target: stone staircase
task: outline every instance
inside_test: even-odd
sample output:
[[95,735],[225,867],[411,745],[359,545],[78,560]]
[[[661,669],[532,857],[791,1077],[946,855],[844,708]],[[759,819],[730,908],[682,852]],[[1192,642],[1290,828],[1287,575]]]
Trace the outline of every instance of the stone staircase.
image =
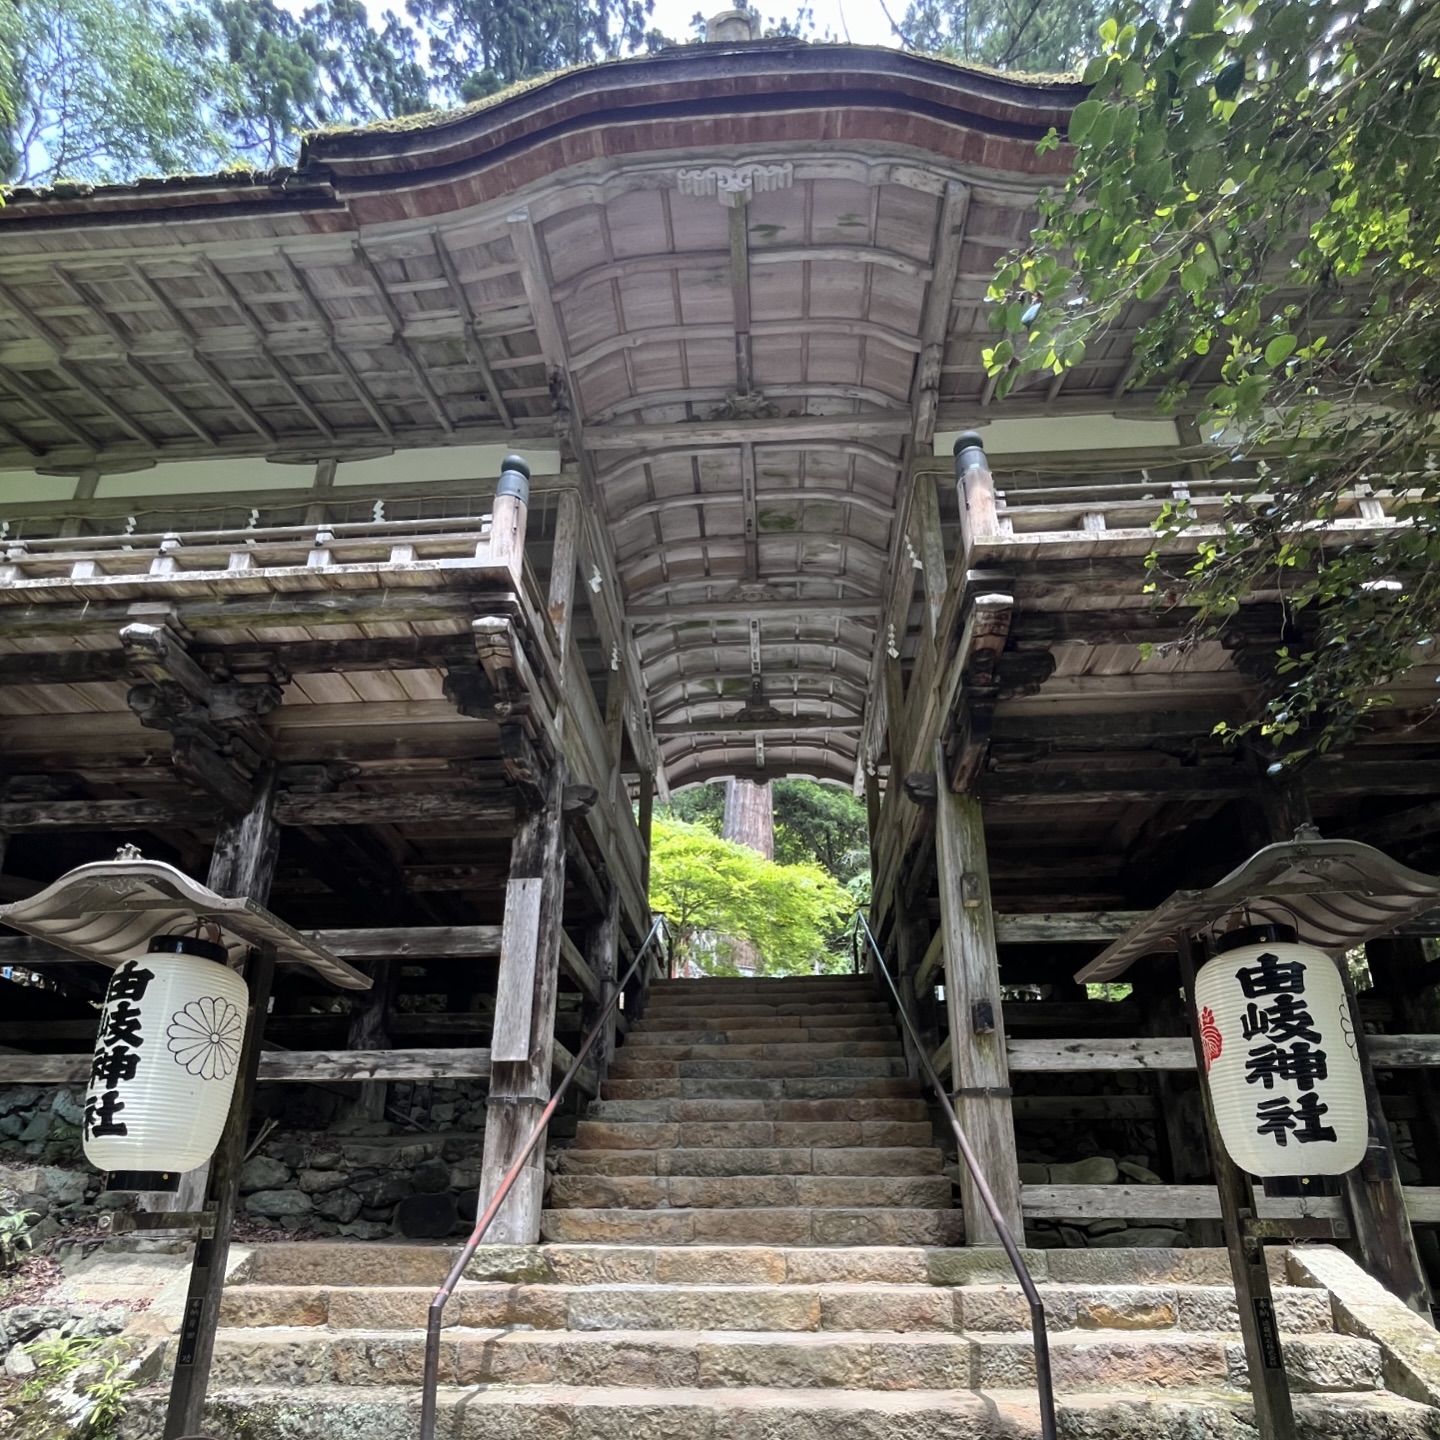
[[964,1229],[918,1085],[907,1077],[897,1025],[869,977],[807,977],[782,980],[726,979],[658,982],[651,988],[644,1019],[636,1023],[569,1149],[560,1152],[541,1237],[549,1241],[664,1244],[945,1245],[960,1243]]
[[[438,1435],[447,1440],[1028,1440],[1039,1434],[1027,1309],[999,1251],[909,1247],[561,1245],[482,1249],[449,1306],[442,1356]],[[453,1247],[300,1241],[261,1246],[244,1263],[226,1292],[205,1429],[218,1440],[309,1440],[321,1434],[357,1440],[415,1440],[426,1307],[456,1252]],[[1113,1440],[1253,1440],[1243,1354],[1223,1251],[1032,1251],[1049,1318],[1061,1437]],[[1386,1391],[1382,1350],[1372,1339],[1335,1333],[1328,1291],[1281,1283],[1275,1295],[1302,1436],[1354,1440],[1419,1440],[1440,1434],[1440,1410]],[[140,1394],[123,1431],[124,1440],[158,1440],[165,1390]]]
[[[437,1431],[442,1440],[1027,1440],[1040,1434],[1028,1310],[1001,1251],[963,1248],[922,1100],[903,1075],[895,1030],[868,981],[672,983],[660,986],[555,1177],[544,1246],[482,1248],[447,1308]],[[236,1268],[224,1299],[205,1429],[216,1440],[416,1440],[427,1307],[457,1247],[322,1241],[260,1245]],[[1227,1256],[1219,1250],[1061,1250],[1028,1252],[1046,1304],[1063,1440],[1255,1440]],[[1351,1275],[1377,1290],[1342,1254],[1271,1252],[1278,1318],[1304,1440],[1435,1440],[1440,1422],[1428,1384],[1406,1385],[1384,1334],[1353,1325],[1328,1276]],[[163,1385],[136,1394],[122,1440],[159,1440],[164,1413]],[[1305,1254],[1329,1256],[1330,1270],[1299,1263]],[[1382,1292],[1426,1337],[1434,1333]]]

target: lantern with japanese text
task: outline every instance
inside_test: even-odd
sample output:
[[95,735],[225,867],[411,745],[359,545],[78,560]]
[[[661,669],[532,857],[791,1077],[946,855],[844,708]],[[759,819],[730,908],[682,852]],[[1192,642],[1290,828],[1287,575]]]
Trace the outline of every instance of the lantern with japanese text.
[[174,1191],[182,1173],[207,1162],[217,1145],[229,1111],[245,1033],[248,993],[244,980],[226,965],[225,947],[193,936],[154,936],[145,960],[128,959],[114,971],[107,991],[85,1100],[83,1146],[89,1161],[109,1173],[106,1187],[113,1190]]
[[1313,947],[1296,943],[1293,931],[1267,926],[1232,932],[1222,940],[1223,952],[1198,971],[1193,998],[1215,1118],[1226,1149],[1238,1167],[1258,1177],[1341,1174],[1359,1165],[1368,1144],[1368,1123],[1362,1072],[1343,980],[1333,959]]

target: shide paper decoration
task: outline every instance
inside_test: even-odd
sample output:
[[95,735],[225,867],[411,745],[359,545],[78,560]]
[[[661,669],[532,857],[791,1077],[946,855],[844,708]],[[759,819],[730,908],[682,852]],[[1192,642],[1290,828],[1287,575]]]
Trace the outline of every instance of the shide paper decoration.
[[85,1102],[83,1141],[86,1157],[108,1173],[107,1188],[114,1190],[175,1190],[181,1174],[206,1162],[216,1148],[229,1110],[245,1034],[248,999],[246,982],[225,964],[225,947],[193,936],[155,936],[144,960],[128,959],[114,971],[106,994]]
[[1293,942],[1293,933],[1276,926],[1231,933],[1231,948],[1205,964],[1196,977],[1194,1001],[1204,1055],[1206,1077],[1224,1146],[1238,1167],[1258,1177],[1342,1174],[1360,1164],[1368,1143],[1368,1124],[1362,1074],[1347,997],[1336,963],[1321,950]]

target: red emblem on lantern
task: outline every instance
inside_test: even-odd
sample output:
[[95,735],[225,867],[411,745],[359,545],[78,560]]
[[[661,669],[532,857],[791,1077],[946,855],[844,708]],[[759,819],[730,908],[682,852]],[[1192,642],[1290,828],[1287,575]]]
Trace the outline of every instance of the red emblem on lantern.
[[1209,1007],[1204,1007],[1201,1012],[1200,1023],[1200,1031],[1207,1074],[1212,1063],[1219,1058],[1223,1049],[1223,1037],[1215,1021],[1213,1010]]

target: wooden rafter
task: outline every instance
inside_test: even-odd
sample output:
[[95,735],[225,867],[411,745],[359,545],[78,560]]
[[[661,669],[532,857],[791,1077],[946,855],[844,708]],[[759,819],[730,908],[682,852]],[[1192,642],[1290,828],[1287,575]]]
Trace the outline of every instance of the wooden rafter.
[[68,274],[63,267],[55,265],[52,272],[67,291],[80,303],[111,337],[119,347],[126,364],[178,419],[200,439],[210,445],[216,444],[216,437],[184,404],[174,392],[154,375],[145,361],[134,352],[130,337],[108,312],[97,296],[90,295],[80,282]]
[[[268,334],[230,278],[220,271],[211,258],[202,254],[199,262],[205,274],[222,294],[255,339],[259,352],[275,379],[316,429],[330,441],[336,439],[334,429],[303,393],[270,347]],[[287,264],[293,264],[286,255]]]
[[279,253],[298,291],[330,340],[331,348],[330,352],[363,408],[386,437],[394,439],[395,429],[361,378],[339,342],[334,322],[315,293],[304,273],[289,254],[283,248]]
[[424,367],[420,364],[404,334],[404,321],[373,259],[360,243],[356,243],[352,251],[374,286],[375,297],[392,328],[392,344],[405,363],[422,396],[443,429],[452,435],[457,427],[429,378]]
[[7,385],[24,401],[49,419],[76,443],[93,452],[100,448],[100,444],[76,421],[55,406],[13,368],[0,366],[0,379]]
[[198,347],[198,336],[184,313],[146,271],[133,258],[127,265],[128,272],[149,296],[154,304],[163,311],[182,338],[189,359],[206,377],[210,383],[266,442],[272,444],[276,441],[276,433],[269,425]]
[[438,232],[432,232],[431,237],[438,260],[459,314],[464,324],[467,348],[480,374],[490,400],[506,428],[514,428],[514,420],[506,404],[501,390],[491,368],[476,330],[476,319],[456,266],[454,258],[443,238]]

